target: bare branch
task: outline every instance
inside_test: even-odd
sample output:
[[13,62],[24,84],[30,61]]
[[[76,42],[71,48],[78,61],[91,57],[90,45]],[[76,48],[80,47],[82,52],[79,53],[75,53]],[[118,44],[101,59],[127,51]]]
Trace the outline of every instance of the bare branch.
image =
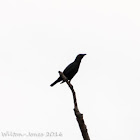
[[84,115],[80,113],[78,108],[76,96],[76,93],[74,89],[72,84],[71,84],[63,73],[59,71],[59,73],[62,78],[68,85],[71,90],[73,95],[74,105],[74,112],[76,116],[77,121],[79,125],[82,135],[84,140],[90,140],[86,126],[84,122],[83,116]]

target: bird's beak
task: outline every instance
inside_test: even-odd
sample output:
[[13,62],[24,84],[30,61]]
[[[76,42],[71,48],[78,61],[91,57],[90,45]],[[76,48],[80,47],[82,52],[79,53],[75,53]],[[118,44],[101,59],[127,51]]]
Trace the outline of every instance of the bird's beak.
[[86,54],[83,54],[84,57]]

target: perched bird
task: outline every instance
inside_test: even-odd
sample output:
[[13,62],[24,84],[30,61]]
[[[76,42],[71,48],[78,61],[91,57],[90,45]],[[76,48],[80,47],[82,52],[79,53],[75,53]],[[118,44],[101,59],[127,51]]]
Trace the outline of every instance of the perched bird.
[[[68,78],[66,79],[71,80],[75,75],[77,73],[82,59],[86,54],[79,54],[79,56],[78,54],[75,60],[75,61],[70,64],[64,69],[63,74]],[[49,86],[53,86],[57,83],[61,81],[62,81],[62,84],[64,82],[60,76],[55,82],[54,82]]]

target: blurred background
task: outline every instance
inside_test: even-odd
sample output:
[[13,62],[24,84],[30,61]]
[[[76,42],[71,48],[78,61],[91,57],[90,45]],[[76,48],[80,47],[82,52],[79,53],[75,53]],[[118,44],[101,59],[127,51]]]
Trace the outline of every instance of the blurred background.
[[[51,83],[59,77],[58,70],[63,71],[66,66],[73,61],[79,52],[88,54],[83,59],[78,73],[71,82],[76,90],[79,109],[83,115],[91,140],[140,140],[140,122],[140,47],[140,9],[138,0],[117,0],[119,1],[103,0],[88,1],[82,0],[73,0],[69,1],[63,0],[25,0],[21,1],[15,0],[5,0],[0,2],[0,113],[0,139],[10,140],[11,139],[30,140],[31,136],[19,136],[15,137],[13,133],[27,134],[32,133],[38,134],[43,133],[61,133],[63,136],[47,136],[48,139],[60,140],[83,139],[73,111],[73,99],[71,91],[66,84],[58,84],[53,87],[49,87]],[[32,140],[42,140],[47,138],[44,136],[32,136]],[[9,136],[3,136],[3,133],[9,133]]]

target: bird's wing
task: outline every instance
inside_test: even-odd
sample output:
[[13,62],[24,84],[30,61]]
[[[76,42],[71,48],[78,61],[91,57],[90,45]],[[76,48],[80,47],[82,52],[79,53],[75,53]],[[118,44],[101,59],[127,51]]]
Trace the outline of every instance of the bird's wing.
[[63,73],[66,75],[72,72],[74,68],[73,66],[74,64],[74,62],[70,64],[64,69]]
[[78,66],[76,62],[72,62],[74,63],[69,64],[65,69],[63,72],[65,76],[69,75],[70,74],[74,74],[75,75],[78,70]]

